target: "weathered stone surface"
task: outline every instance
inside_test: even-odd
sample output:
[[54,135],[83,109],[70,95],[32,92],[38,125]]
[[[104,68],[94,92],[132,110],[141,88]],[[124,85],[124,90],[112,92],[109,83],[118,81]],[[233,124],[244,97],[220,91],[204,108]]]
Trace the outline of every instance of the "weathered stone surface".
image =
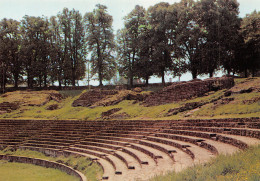
[[206,93],[212,91],[231,88],[234,84],[234,79],[231,77],[223,77],[219,78],[212,78],[201,81],[202,80],[195,80],[187,82],[178,82],[166,87],[162,90],[149,95],[145,98],[144,103],[145,106],[154,106],[164,104],[171,103],[175,101],[180,101],[190,99],[194,97],[198,97],[202,96]]
[[102,112],[101,116],[103,117],[101,118],[107,117],[115,113],[116,112],[120,111],[122,108],[113,108],[115,109],[111,109],[105,112]]
[[170,109],[165,116],[170,116],[178,114],[179,112],[183,112],[185,111],[194,109],[199,107],[203,105],[205,103],[199,102],[194,102],[190,103],[187,103],[183,106],[178,108]]
[[3,113],[8,113],[19,108],[19,104],[15,103],[3,102],[4,103],[0,103],[0,111]]
[[58,109],[58,104],[53,104],[48,106],[47,105],[46,110],[54,110]]
[[252,104],[258,102],[260,102],[260,97],[256,97],[248,100],[244,100],[243,103],[246,104]]
[[126,113],[125,112],[118,114],[114,114],[110,115],[110,117],[108,118],[113,119],[125,119],[131,117]]
[[118,93],[118,91],[114,90],[92,90],[82,94],[79,98],[72,103],[73,108],[74,107],[81,106],[85,107],[89,107],[93,104],[101,100],[107,96],[109,95],[113,95]]
[[139,93],[143,91],[144,90],[140,87],[137,87],[133,89],[134,92],[138,92]]

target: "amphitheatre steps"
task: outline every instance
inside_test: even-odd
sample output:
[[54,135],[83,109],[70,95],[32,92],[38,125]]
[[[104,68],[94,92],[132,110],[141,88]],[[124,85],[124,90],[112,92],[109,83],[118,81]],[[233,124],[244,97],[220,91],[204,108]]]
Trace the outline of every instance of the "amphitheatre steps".
[[207,161],[219,153],[225,154],[234,152],[240,149],[245,149],[250,145],[260,144],[260,118],[241,118],[239,119],[223,119],[201,120],[163,120],[159,121],[147,120],[85,121],[71,121],[61,120],[57,121],[39,120],[0,120],[0,147],[12,146],[16,148],[26,149],[30,149],[43,152],[49,155],[78,155],[90,157],[94,161],[100,164],[104,171],[103,180],[125,180],[148,179],[148,175],[150,176],[172,170],[179,171],[191,165]]
[[90,158],[95,162],[96,162],[102,167],[103,171],[103,176],[105,179],[103,180],[113,180],[113,179],[115,176],[115,170],[113,164],[111,164],[111,162],[105,159],[99,158],[101,157],[93,156],[95,155],[79,152],[68,150],[64,150],[66,151],[62,151],[69,154],[69,155],[73,154],[71,155],[78,155],[83,156],[89,158]]
[[[127,159],[125,160],[131,160],[130,162],[128,161],[126,162],[129,163],[135,163],[133,164],[141,166],[141,161],[139,157],[133,153],[128,150],[124,149],[126,148],[116,146],[109,144],[105,144],[94,142],[88,142],[84,141],[86,142],[80,142],[79,148],[81,146],[85,147],[84,146],[84,145],[97,146],[95,147],[107,148],[113,150],[115,154],[116,153],[119,153],[125,155],[122,157]],[[128,168],[132,166],[127,165],[128,167]],[[74,145],[77,146],[79,145]],[[113,155],[113,152],[111,152],[112,153]],[[122,158],[121,159],[122,161]]]
[[[146,157],[145,154],[140,151],[134,149],[130,149],[132,148],[128,146],[132,146],[129,143],[120,141],[113,141],[105,139],[103,139],[97,138],[99,139],[88,138],[81,142],[81,143],[88,144],[90,142],[91,145],[91,142],[97,143],[103,146],[108,145],[109,145],[110,148],[112,144],[116,149],[117,150],[119,150],[128,154],[135,158],[139,163],[142,167],[142,165],[144,162],[149,164],[152,162],[149,162],[143,160],[148,160],[150,159]],[[137,156],[141,154],[142,155],[141,157]],[[120,147],[118,146],[119,144],[120,146]],[[143,158],[142,160],[140,159]]]
[[128,148],[128,147],[133,148],[137,150],[142,152],[154,160],[155,163],[157,163],[157,158],[155,154],[150,151],[145,147],[141,145],[137,144],[134,144],[138,142],[137,140],[124,138],[122,137],[117,137],[101,136],[97,136],[94,138],[100,139],[98,140],[102,139],[100,140],[104,139],[105,140],[111,140],[116,141],[116,144],[119,144]]
[[181,135],[187,135],[202,138],[206,138],[221,142],[230,144],[237,147],[241,149],[245,149],[249,146],[247,144],[239,140],[226,136],[222,136],[218,134],[212,134],[208,132],[198,132],[194,131],[178,130],[163,130],[164,133],[174,134]]

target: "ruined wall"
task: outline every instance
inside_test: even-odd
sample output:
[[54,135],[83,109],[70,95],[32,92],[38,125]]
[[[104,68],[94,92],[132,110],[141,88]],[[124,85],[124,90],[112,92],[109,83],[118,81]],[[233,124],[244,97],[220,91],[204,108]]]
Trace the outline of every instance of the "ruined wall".
[[79,106],[88,107],[92,105],[92,104],[101,100],[107,96],[109,95],[113,95],[118,93],[118,91],[114,90],[102,90],[98,89],[100,90],[92,90],[82,94],[79,98],[72,103],[72,106],[75,107]]
[[154,106],[164,104],[171,103],[175,101],[180,101],[190,99],[194,97],[199,97],[210,91],[214,91],[223,89],[227,89],[231,88],[234,84],[234,79],[231,77],[222,77],[220,78],[212,78],[204,80],[192,80],[194,81],[176,83],[172,85],[166,87],[162,90],[158,92],[153,93],[146,98],[144,102],[144,105],[149,106]]

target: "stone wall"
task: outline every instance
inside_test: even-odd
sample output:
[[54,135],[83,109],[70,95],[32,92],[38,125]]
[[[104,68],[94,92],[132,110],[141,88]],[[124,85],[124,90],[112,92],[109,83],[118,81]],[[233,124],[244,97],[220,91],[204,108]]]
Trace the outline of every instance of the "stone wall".
[[234,79],[231,77],[223,77],[219,78],[212,78],[204,80],[195,80],[186,82],[182,82],[176,83],[166,87],[160,91],[150,94],[144,101],[144,105],[149,106],[154,106],[164,104],[171,103],[175,101],[180,101],[190,99],[194,97],[198,97],[202,96],[206,93],[212,91],[231,88],[234,84]]
[[107,96],[109,95],[113,95],[118,93],[118,91],[114,90],[102,90],[98,89],[100,90],[92,90],[82,94],[79,98],[72,103],[72,106],[75,107],[79,106],[88,107],[97,102],[101,100]]

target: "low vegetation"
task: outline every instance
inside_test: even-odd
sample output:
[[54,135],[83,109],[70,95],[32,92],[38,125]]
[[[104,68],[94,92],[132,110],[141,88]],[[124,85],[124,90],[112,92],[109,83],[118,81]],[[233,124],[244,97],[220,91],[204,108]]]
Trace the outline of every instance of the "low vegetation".
[[[156,106],[146,107],[139,102],[132,100],[124,100],[115,105],[108,106],[98,106],[94,108],[84,107],[72,107],[73,101],[79,98],[80,95],[87,90],[72,90],[60,91],[60,93],[63,97],[63,100],[59,102],[52,100],[41,106],[33,106],[23,105],[18,109],[9,113],[4,113],[0,114],[0,118],[34,119],[69,119],[92,120],[97,120],[102,119],[101,113],[114,108],[120,108],[122,109],[114,114],[119,115],[123,114],[127,116],[123,119],[179,119],[187,117],[190,119],[195,118],[220,118],[231,117],[254,117],[259,116],[260,112],[260,92],[257,90],[260,90],[257,86],[260,80],[260,78],[256,78],[254,79],[251,78],[247,79],[235,79],[236,85],[231,90],[238,92],[246,88],[246,89],[255,86],[255,90],[248,93],[235,93],[228,97],[235,100],[225,103],[221,100],[226,98],[224,95],[226,90],[212,91],[202,97],[196,97],[192,99],[180,102],[175,102],[168,104]],[[189,115],[189,110],[171,116],[167,116],[167,112],[171,109],[182,107],[187,103],[191,103],[198,102],[204,104]],[[57,109],[53,110],[47,110],[49,106],[54,104],[57,104]],[[6,97],[1,96],[0,99],[0,103],[7,101]],[[113,96],[109,99],[103,101],[110,101],[118,96]],[[143,91],[142,94],[149,93],[148,91]],[[100,104],[102,105],[102,100]],[[124,95],[124,93],[120,96]]]
[[[0,154],[5,154],[12,155],[29,157],[34,158],[45,159],[51,161],[55,161],[69,166],[79,171],[84,174],[87,178],[87,179],[91,181],[95,181],[102,177],[103,172],[101,167],[97,164],[92,162],[92,161],[85,157],[80,157],[70,156],[66,157],[62,156],[58,157],[53,157],[47,156],[42,153],[36,151],[26,150],[22,150],[18,149],[16,150],[7,147],[3,150],[0,151]],[[0,166],[0,173],[2,169]],[[64,178],[62,177],[58,177],[57,175],[57,178]],[[34,179],[37,180],[39,179]]]
[[255,147],[251,147],[246,151],[241,151],[232,155],[221,155],[217,157],[210,162],[203,165],[198,165],[187,169],[179,173],[173,172],[167,174],[162,176],[158,176],[151,179],[150,181],[183,181],[181,180],[190,181],[211,181],[209,180],[226,181],[243,180],[256,181],[260,180],[260,146]]
[[76,181],[80,180],[77,177],[66,174],[66,173],[56,169],[48,168],[43,167],[30,164],[20,163],[13,163],[6,161],[2,161],[1,159],[0,164],[0,170],[1,180],[10,181],[18,180],[21,181],[36,181],[34,180],[40,181],[44,181],[48,180],[55,181],[60,181],[61,179],[64,181]]

